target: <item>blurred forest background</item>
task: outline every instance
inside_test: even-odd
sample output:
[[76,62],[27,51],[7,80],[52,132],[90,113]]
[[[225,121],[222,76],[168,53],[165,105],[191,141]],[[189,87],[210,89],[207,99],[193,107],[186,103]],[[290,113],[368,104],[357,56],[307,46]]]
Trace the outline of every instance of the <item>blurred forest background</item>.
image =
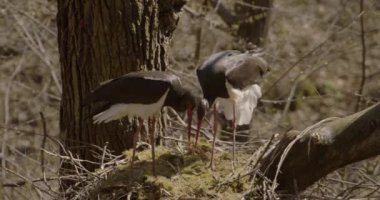
[[[363,46],[360,25],[360,15],[364,20],[364,34],[366,54],[366,80],[362,97],[361,110],[380,100],[380,0],[364,0],[364,12],[360,12],[360,1],[340,0],[289,0],[287,1],[274,1],[270,11],[267,38],[261,42],[265,58],[272,67],[272,71],[265,79],[262,87],[264,95],[259,107],[255,112],[250,138],[250,142],[261,144],[266,141],[275,133],[282,133],[290,129],[300,130],[327,117],[342,117],[355,112],[362,75],[362,58]],[[56,14],[57,9],[55,0],[0,0],[0,155],[1,164],[0,199],[38,199],[42,192],[50,187],[57,188],[57,182],[47,185],[43,184],[45,179],[58,177],[59,158],[53,154],[59,151],[59,108],[61,91],[60,70],[57,42]],[[248,44],[238,39],[237,26],[228,26],[216,12],[218,5],[205,4],[201,1],[189,1],[181,12],[179,24],[173,36],[170,51],[170,69],[198,88],[194,70],[212,53],[223,50],[252,48],[252,44]],[[339,197],[343,198],[366,197],[380,197],[380,157],[351,165],[330,174],[307,191],[318,190],[321,197]],[[223,4],[231,10],[238,12],[239,7],[252,6],[241,0],[223,0]]]

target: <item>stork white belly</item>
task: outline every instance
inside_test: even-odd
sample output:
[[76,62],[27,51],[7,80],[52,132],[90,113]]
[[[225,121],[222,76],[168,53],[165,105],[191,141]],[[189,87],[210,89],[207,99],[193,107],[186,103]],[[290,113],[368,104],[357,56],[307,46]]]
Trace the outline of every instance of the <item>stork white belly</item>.
[[164,103],[169,90],[168,88],[167,90],[161,98],[156,102],[152,104],[125,104],[121,103],[112,105],[106,110],[92,117],[95,124],[103,123],[104,122],[106,123],[111,121],[120,119],[126,116],[131,117],[139,117],[143,119],[146,119],[153,116],[158,116]]
[[233,88],[226,80],[226,87],[230,98],[217,98],[216,102],[217,110],[223,114],[227,120],[233,120],[233,103],[235,103],[236,125],[240,125],[249,124],[252,118],[253,112],[257,105],[259,99],[262,95],[260,86],[256,84],[247,87],[242,90],[237,89]]

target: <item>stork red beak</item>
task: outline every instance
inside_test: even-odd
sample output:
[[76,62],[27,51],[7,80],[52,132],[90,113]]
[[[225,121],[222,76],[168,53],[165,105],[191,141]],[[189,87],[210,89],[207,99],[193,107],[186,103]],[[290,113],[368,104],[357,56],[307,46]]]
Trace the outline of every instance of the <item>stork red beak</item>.
[[192,120],[193,106],[190,104],[187,105],[187,109],[188,125],[188,140],[190,146],[191,134],[191,130]]

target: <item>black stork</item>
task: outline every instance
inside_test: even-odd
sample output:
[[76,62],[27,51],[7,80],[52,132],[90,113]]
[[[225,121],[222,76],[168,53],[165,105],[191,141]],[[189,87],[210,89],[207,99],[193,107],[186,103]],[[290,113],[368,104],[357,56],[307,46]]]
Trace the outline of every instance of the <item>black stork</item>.
[[88,101],[91,103],[102,103],[101,108],[97,113],[93,115],[93,121],[95,124],[106,123],[115,120],[119,120],[126,116],[135,119],[133,123],[137,123],[137,118],[140,122],[139,125],[135,124],[137,127],[133,137],[134,142],[131,165],[134,161],[137,136],[137,132],[141,131],[141,127],[144,120],[148,119],[148,125],[152,150],[152,157],[153,173],[155,176],[155,144],[154,139],[156,118],[160,115],[162,107],[169,106],[180,112],[187,111],[188,119],[188,139],[190,145],[192,114],[193,110],[197,109],[198,116],[202,117],[197,121],[201,121],[207,109],[207,101],[197,96],[188,89],[182,86],[179,77],[169,72],[155,71],[139,71],[137,72],[132,72],[118,78],[109,80],[102,83],[90,93]]
[[223,113],[228,120],[232,120],[233,130],[233,164],[235,160],[235,139],[236,125],[249,124],[253,111],[257,104],[258,99],[261,97],[261,89],[258,83],[262,76],[271,70],[266,61],[257,54],[249,52],[244,53],[234,50],[228,50],[222,52],[216,53],[210,56],[197,70],[197,75],[205,98],[214,108],[214,119],[212,152],[210,166],[213,170],[214,166],[213,163],[214,151],[217,128],[217,110]]

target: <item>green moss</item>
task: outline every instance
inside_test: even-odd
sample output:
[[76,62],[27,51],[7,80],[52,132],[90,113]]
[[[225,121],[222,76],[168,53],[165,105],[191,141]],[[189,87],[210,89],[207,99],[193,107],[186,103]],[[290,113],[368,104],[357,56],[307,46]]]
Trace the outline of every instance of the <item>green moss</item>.
[[322,88],[326,94],[327,95],[335,96],[337,99],[341,99],[345,98],[346,95],[341,92],[341,91],[337,89],[336,83],[334,83],[334,82],[330,80],[326,80],[323,84],[322,87],[324,88]]
[[[103,190],[97,190],[96,195],[105,198],[110,195],[110,191],[103,188],[108,188],[123,185],[122,189],[117,191],[112,191],[112,195],[120,196],[133,190],[136,190],[140,199],[147,199],[168,198],[172,199],[183,198],[212,198],[235,199],[239,197],[241,192],[248,188],[248,184],[246,179],[240,179],[231,183],[227,189],[216,192],[215,188],[228,177],[232,174],[231,153],[215,151],[215,162],[216,170],[212,171],[209,167],[211,148],[207,141],[200,140],[197,149],[193,148],[187,153],[183,154],[175,150],[160,146],[156,148],[156,168],[157,178],[152,175],[151,149],[135,153],[137,158],[133,167],[128,163],[118,166],[116,171],[111,174],[107,180],[102,182],[99,187]],[[238,152],[236,155],[238,161],[247,161],[250,155]],[[132,154],[132,151],[129,150],[123,153],[129,158]],[[241,167],[245,164],[241,162]],[[236,168],[237,173],[240,168]]]
[[298,88],[296,92],[296,108],[300,108],[302,104],[304,101],[304,97],[309,96],[313,96],[317,95],[317,92],[315,83],[310,79],[303,79],[299,84]]

